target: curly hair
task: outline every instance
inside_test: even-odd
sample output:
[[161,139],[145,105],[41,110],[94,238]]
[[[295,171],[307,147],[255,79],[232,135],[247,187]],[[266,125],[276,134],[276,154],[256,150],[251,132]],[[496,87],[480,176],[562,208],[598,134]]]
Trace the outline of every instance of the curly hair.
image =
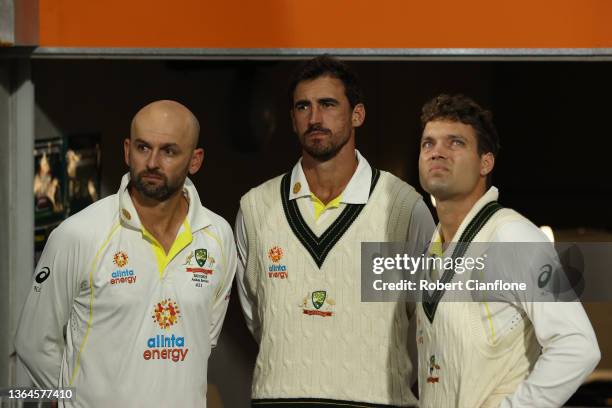
[[480,155],[487,153],[492,153],[494,157],[498,154],[500,147],[498,134],[493,123],[493,116],[491,112],[484,109],[471,99],[461,94],[453,95],[442,94],[437,96],[425,104],[422,109],[421,120],[422,130],[428,122],[438,120],[448,120],[462,123],[473,127],[477,136],[477,148]]
[[359,103],[363,103],[364,97],[358,78],[354,72],[344,63],[337,59],[333,58],[328,55],[322,55],[302,62],[296,69],[291,79],[288,91],[290,106],[293,106],[293,100],[294,92],[298,84],[303,81],[312,80],[324,76],[329,76],[340,80],[344,84],[345,94],[352,109]]

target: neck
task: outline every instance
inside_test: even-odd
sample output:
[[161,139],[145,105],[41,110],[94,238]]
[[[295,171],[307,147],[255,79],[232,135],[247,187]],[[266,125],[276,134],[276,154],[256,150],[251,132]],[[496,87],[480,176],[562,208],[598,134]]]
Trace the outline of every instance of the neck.
[[186,216],[188,212],[189,205],[183,194],[182,190],[178,191],[168,199],[161,202],[144,196],[131,186],[129,192],[141,222],[145,229],[153,234],[157,239],[159,235],[171,234],[175,235]]
[[446,200],[436,199],[436,209],[440,225],[441,238],[443,243],[448,244],[454,237],[462,222],[478,200],[485,194],[486,188],[477,188],[468,195],[460,197],[454,197]]
[[302,167],[311,192],[325,204],[337,197],[343,192],[357,168],[358,164],[354,148],[354,144],[347,143],[338,153],[334,158],[324,162],[319,162],[311,156],[304,152],[302,158]]

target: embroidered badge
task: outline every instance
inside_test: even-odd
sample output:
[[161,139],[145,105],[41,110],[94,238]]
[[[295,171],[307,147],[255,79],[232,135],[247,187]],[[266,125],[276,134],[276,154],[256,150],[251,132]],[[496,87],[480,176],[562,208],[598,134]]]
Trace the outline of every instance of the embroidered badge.
[[200,267],[204,266],[208,257],[208,254],[207,249],[200,248],[195,250],[195,255],[196,261]]
[[439,381],[439,377],[434,375],[440,370],[440,366],[436,363],[436,359],[435,355],[431,355],[430,357],[429,364],[429,376],[427,379],[427,383],[438,383]]
[[334,309],[336,302],[328,296],[326,291],[322,290],[314,291],[308,294],[304,297],[300,306],[303,310],[303,314],[313,316],[330,317],[334,315]]
[[[203,287],[203,284],[209,284],[209,276],[214,275],[214,267],[215,261],[213,257],[208,255],[208,251],[204,248],[200,248],[193,251],[191,251],[187,256],[183,265],[185,268],[185,272],[193,274],[192,281],[195,283],[195,287]],[[198,265],[194,265],[193,258]],[[207,260],[209,265],[206,266]]]

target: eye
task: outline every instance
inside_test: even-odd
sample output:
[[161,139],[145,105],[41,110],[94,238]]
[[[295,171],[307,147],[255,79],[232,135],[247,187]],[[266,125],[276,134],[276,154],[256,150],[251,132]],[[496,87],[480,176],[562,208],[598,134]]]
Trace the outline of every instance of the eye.
[[432,147],[433,145],[432,141],[426,140],[421,143],[421,148],[424,149],[428,149]]
[[176,155],[176,150],[172,148],[168,147],[167,147],[163,149],[164,153],[168,156],[172,156]]
[[308,104],[304,103],[299,103],[295,105],[295,110],[298,111],[304,111],[308,109]]
[[465,144],[465,142],[463,140],[459,139],[454,139],[451,141],[451,145],[456,146],[464,146]]
[[321,101],[321,106],[325,108],[327,108],[335,106],[334,103],[333,103],[329,101],[323,101],[322,103]]
[[140,143],[136,145],[136,147],[139,152],[146,152],[148,150],[148,146],[144,144]]

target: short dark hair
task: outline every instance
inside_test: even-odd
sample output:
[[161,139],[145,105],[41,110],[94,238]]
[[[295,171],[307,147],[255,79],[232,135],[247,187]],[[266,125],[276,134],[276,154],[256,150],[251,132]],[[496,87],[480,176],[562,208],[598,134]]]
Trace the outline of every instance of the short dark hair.
[[303,81],[312,80],[324,76],[329,76],[340,80],[344,84],[345,94],[352,109],[359,103],[363,103],[364,97],[358,78],[354,72],[344,63],[339,60],[328,55],[322,55],[302,62],[296,69],[291,79],[290,83],[288,97],[289,95],[290,106],[293,106],[293,98],[294,92],[298,84]]
[[496,157],[500,148],[499,137],[496,129],[493,123],[493,116],[491,112],[484,109],[473,100],[461,94],[453,95],[441,94],[432,99],[423,106],[421,117],[421,123],[423,130],[428,122],[438,120],[448,120],[462,123],[473,127],[477,136],[477,148],[480,155],[491,152]]

